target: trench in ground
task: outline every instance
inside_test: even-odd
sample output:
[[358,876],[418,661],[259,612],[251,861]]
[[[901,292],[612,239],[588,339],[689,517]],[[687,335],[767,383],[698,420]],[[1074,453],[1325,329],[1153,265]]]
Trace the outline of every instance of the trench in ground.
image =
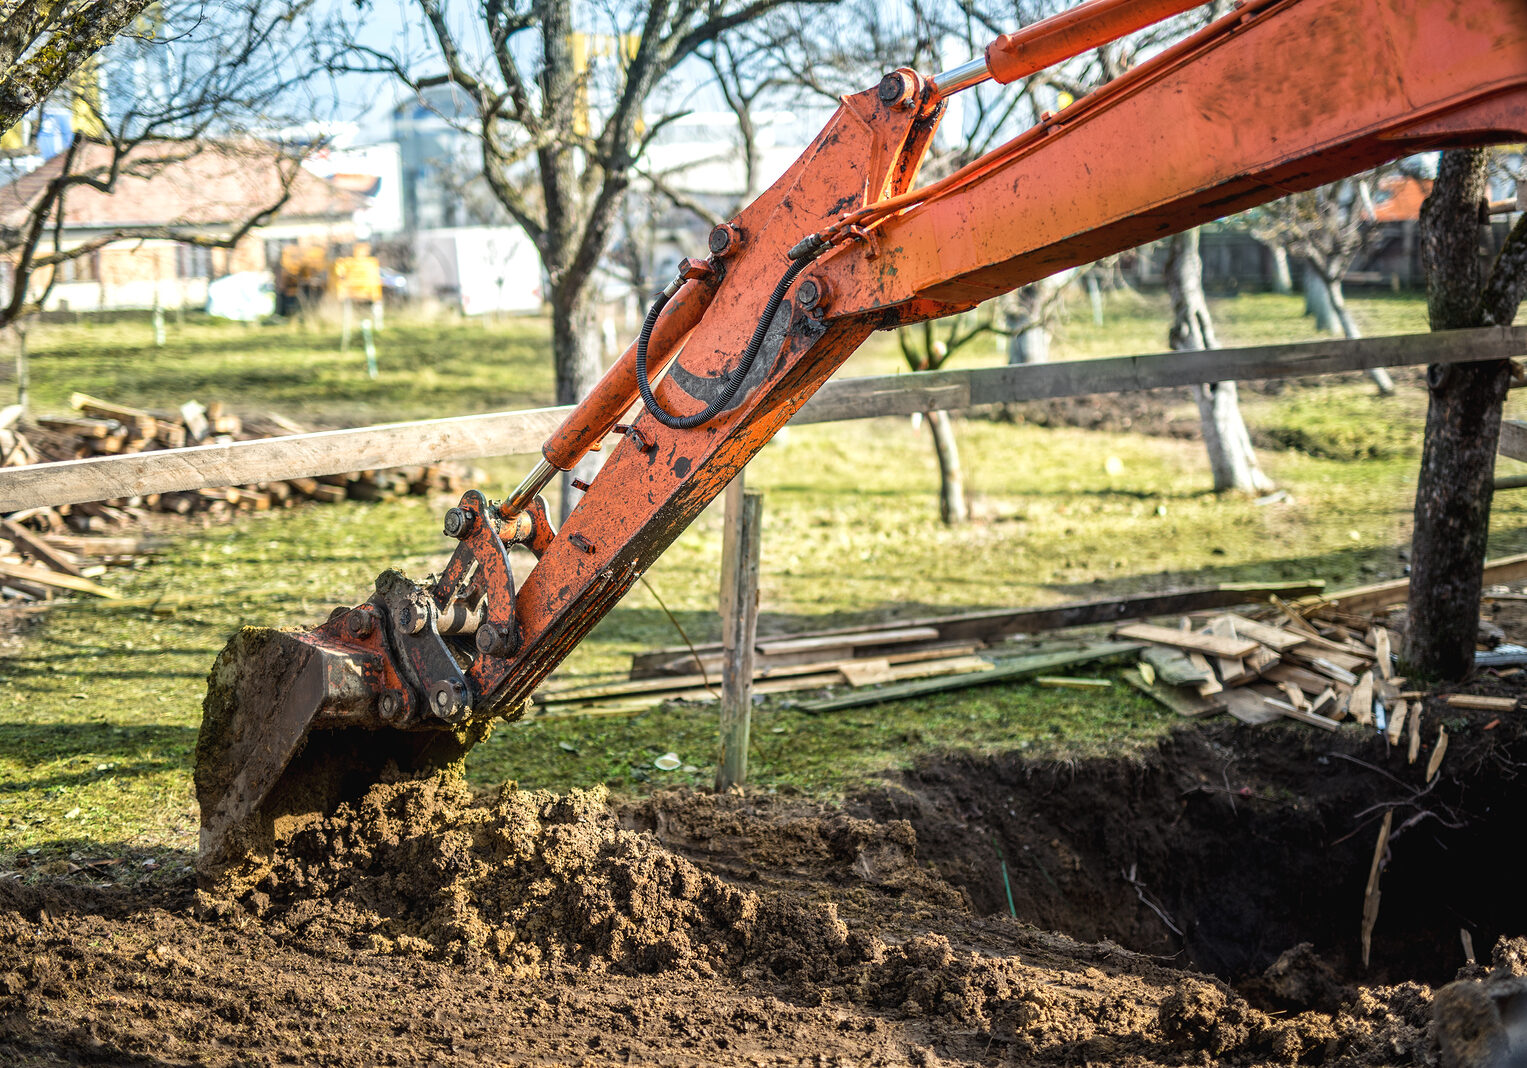
[[[1287,950],[1308,942],[1323,962],[1321,983],[1446,983],[1466,961],[1459,929],[1469,930],[1477,956],[1486,961],[1497,938],[1527,933],[1520,835],[1527,815],[1527,782],[1517,777],[1518,764],[1527,765],[1527,732],[1513,722],[1485,732],[1486,717],[1467,725],[1458,719],[1441,775],[1422,793],[1428,749],[1410,766],[1405,749],[1367,732],[1224,726],[1178,731],[1145,756],[1042,765],[1017,754],[991,757],[955,753],[923,762],[900,782],[858,797],[852,806],[879,819],[908,818],[917,831],[918,856],[963,890],[979,914],[1008,913],[1027,923],[1087,941],[1106,940],[1232,981],[1250,998],[1277,1007],[1278,996],[1260,976]],[[1393,805],[1395,834],[1381,882],[1381,904],[1368,968],[1361,966],[1359,936],[1365,890],[1385,805]]]

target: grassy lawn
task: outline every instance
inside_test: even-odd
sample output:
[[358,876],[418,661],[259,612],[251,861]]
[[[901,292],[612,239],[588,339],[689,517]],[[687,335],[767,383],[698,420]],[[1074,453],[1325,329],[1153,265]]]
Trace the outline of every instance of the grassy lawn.
[[[1200,582],[1321,577],[1339,586],[1397,575],[1403,570],[1425,398],[1413,385],[1382,401],[1364,380],[1246,398],[1247,421],[1306,447],[1263,452],[1264,467],[1292,499],[1267,506],[1207,493],[1208,466],[1198,441],[962,419],[959,432],[977,519],[962,529],[944,529],[936,517],[937,470],[926,432],[901,419],[794,428],[750,465],[749,484],[766,492],[761,626],[776,631],[950,609],[1042,603]],[[164,555],[107,576],[125,600],[60,603],[27,629],[0,660],[0,869],[15,850],[96,856],[124,848],[194,849],[196,819],[188,775],[205,675],[216,653],[238,625],[310,624],[365,596],[377,571],[392,564],[422,576],[449,552],[438,519],[449,502],[412,499],[381,505],[353,503],[253,516],[177,539]],[[71,389],[153,408],[216,397],[238,410],[272,409],[320,423],[423,416],[546,403],[551,382],[542,323],[522,320],[495,325],[391,324],[381,336],[382,378],[371,384],[353,352],[341,360],[336,337],[289,326],[247,328],[189,321],[159,350],[142,324],[37,328],[32,337],[34,394],[41,408],[62,408]],[[1060,758],[1139,744],[1176,721],[1120,685],[1104,695],[994,686],[902,704],[809,718],[781,699],[764,704],[756,717],[752,775],[757,786],[827,795],[934,748],[1026,749]],[[715,760],[713,708],[672,706],[637,716],[550,720],[501,727],[470,759],[473,778],[559,788],[605,781],[622,790],[711,779]],[[715,638],[720,507],[704,514],[647,576],[693,641]],[[639,585],[564,666],[569,675],[619,671],[634,651],[679,640],[650,591]],[[1165,331],[1162,301],[1128,295],[1112,299],[1101,327],[1079,307],[1056,341],[1060,357],[1156,350]],[[1297,299],[1257,295],[1214,303],[1225,345],[1309,338]],[[1363,327],[1374,334],[1420,329],[1425,315],[1417,299],[1356,300]],[[1492,553],[1527,550],[1527,496],[1497,498]],[[847,374],[892,371],[897,357],[888,338],[856,355]],[[673,749],[698,771],[653,771],[652,758]],[[518,479],[524,459],[487,464],[499,484]],[[963,366],[1000,359],[989,342],[959,359]]]

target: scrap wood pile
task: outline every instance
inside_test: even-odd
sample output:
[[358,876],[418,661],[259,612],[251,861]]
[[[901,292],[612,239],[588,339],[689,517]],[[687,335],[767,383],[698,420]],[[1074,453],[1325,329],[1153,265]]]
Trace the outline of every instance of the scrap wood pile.
[[1354,616],[1348,622],[1319,625],[1295,609],[1283,604],[1275,623],[1261,622],[1237,613],[1218,613],[1197,627],[1186,617],[1178,628],[1136,622],[1116,628],[1116,636],[1146,643],[1137,668],[1125,674],[1126,680],[1185,716],[1227,712],[1247,723],[1261,723],[1284,717],[1333,731],[1348,715],[1358,724],[1371,725],[1377,715],[1403,722],[1407,702],[1422,695],[1403,690],[1404,680],[1394,676],[1394,638],[1384,626],[1368,624]]
[[[151,512],[224,519],[238,513],[293,507],[303,501],[385,500],[404,495],[463,491],[473,478],[462,465],[443,464],[387,469],[126,497],[107,501],[25,509],[0,518],[0,594],[6,601],[43,602],[62,590],[111,597],[114,592],[94,582],[109,564],[127,563],[158,548],[159,540],[132,530]],[[70,398],[75,415],[40,418],[23,428],[19,425],[23,411],[19,404],[0,410],[0,466],[10,467],[304,433],[305,428],[274,414],[241,418],[216,401],[206,405],[189,400],[175,412],[149,412],[76,393]]]
[[[1107,680],[1078,678],[1063,673],[1080,665],[1121,657],[1142,648],[1139,643],[1080,639],[1040,642],[1034,636],[1061,629],[1156,615],[1256,602],[1272,595],[1299,597],[1320,591],[1321,583],[1237,584],[1036,608],[1002,609],[757,639],[753,659],[753,693],[768,695],[847,688],[851,691],[799,700],[795,707],[815,714],[977,685],[1033,679],[1043,686],[1101,688],[1111,685]],[[670,700],[713,701],[720,699],[723,648],[715,643],[662,649],[636,655],[627,678],[592,681],[556,680],[534,696],[544,716],[633,713]]]

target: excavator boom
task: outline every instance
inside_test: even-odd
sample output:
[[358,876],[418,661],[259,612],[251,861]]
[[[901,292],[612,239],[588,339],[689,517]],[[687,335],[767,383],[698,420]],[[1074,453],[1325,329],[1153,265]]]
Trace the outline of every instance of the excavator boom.
[[[874,88],[845,98],[824,130],[774,186],[710,236],[709,257],[687,260],[649,314],[639,339],[545,444],[543,462],[502,503],[471,491],[445,516],[445,533],[459,544],[444,572],[419,584],[388,570],[369,599],[310,631],[244,630],[213,669],[197,763],[204,879],[214,883],[255,871],[288,822],[324,812],[392,769],[409,774],[460,759],[495,717],[516,717],[534,690],[683,530],[872,332],[958,312],[1033,280],[1399,157],[1438,148],[1527,140],[1527,5],[1518,0],[1252,0],[942,180],[918,187],[916,174],[951,93],[990,77],[1005,83],[1193,6],[1183,0],[1097,0],[993,42],[981,59],[931,79],[902,68]],[[613,434],[622,436],[560,530],[554,530],[538,492]],[[518,591],[507,558],[512,545],[527,547],[538,561]]]

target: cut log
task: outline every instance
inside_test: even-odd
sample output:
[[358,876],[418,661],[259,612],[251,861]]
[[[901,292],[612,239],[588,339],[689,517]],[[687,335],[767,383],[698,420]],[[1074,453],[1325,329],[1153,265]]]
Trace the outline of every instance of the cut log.
[[1407,764],[1414,765],[1419,755],[1421,740],[1421,733],[1422,705],[1418,701],[1409,718]]
[[35,534],[16,523],[0,518],[0,534],[25,553],[55,571],[76,576],[81,574],[79,566],[65,555],[48,543],[42,535]]
[[1389,717],[1386,727],[1386,738],[1389,745],[1397,745],[1403,732],[1409,710],[1408,701],[1401,699],[1395,702],[1389,712]]
[[1391,677],[1393,672],[1390,637],[1388,630],[1383,627],[1375,627],[1373,633],[1373,640],[1372,644],[1375,652],[1375,667],[1380,677],[1387,679]]

